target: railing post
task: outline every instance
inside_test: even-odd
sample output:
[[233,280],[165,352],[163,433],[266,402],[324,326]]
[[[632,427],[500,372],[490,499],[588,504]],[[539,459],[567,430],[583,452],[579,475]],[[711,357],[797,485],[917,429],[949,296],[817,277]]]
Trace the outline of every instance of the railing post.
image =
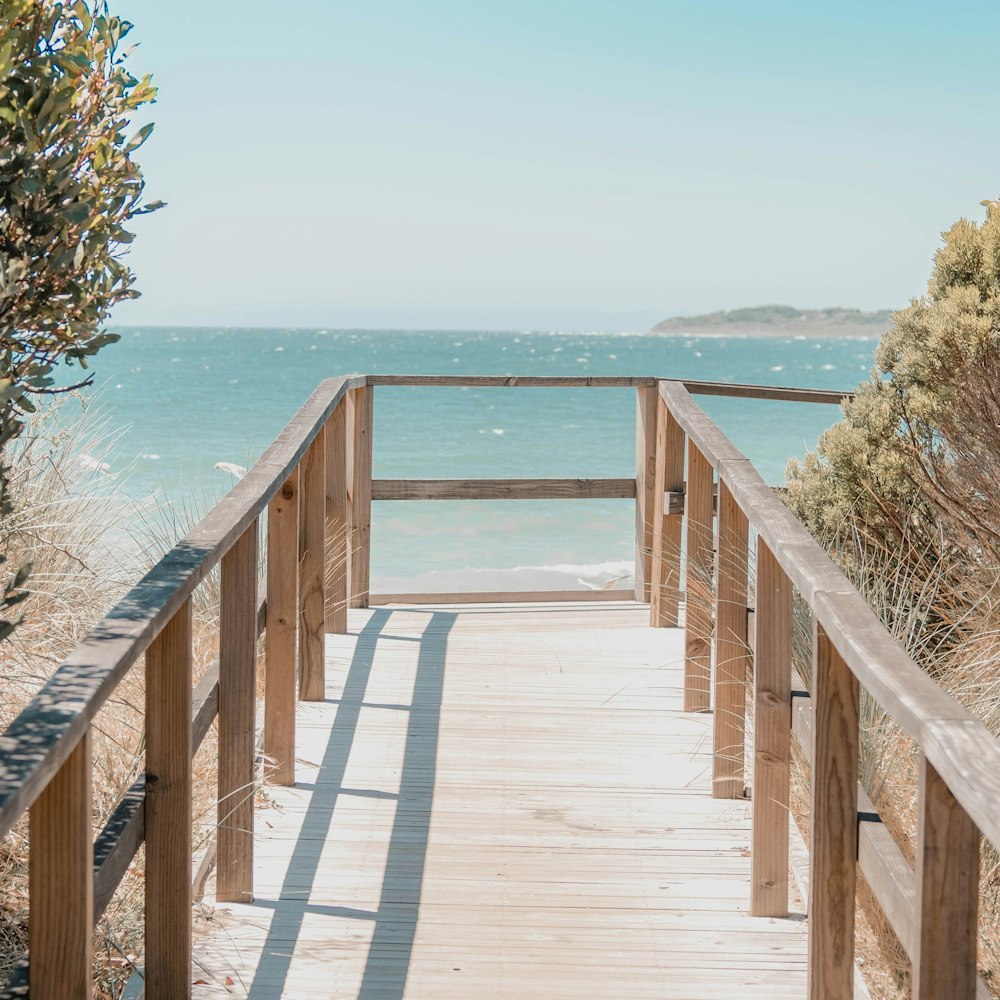
[[299,599],[300,616],[299,639],[299,698],[308,701],[322,701],[325,697],[325,578],[326,532],[325,431],[321,429],[310,445],[300,463]]
[[657,388],[648,386],[637,386],[636,391],[636,480],[635,533],[635,600],[641,602],[649,602],[651,593],[652,561],[654,538],[654,508],[657,455]]
[[298,600],[297,591],[299,536],[299,475],[297,467],[268,504],[267,531],[266,599],[267,615],[265,642],[264,754],[268,761],[268,778],[277,785],[293,785],[295,780],[296,704],[296,646],[298,619]]
[[253,862],[253,809],[255,774],[255,667],[257,604],[257,524],[256,519],[222,558],[219,677],[218,770],[217,901],[252,902]]
[[913,1000],[974,1000],[977,989],[977,929],[979,890],[980,833],[927,759],[921,753],[917,860],[918,918],[917,952],[913,962]]
[[808,972],[810,1000],[850,1000],[853,996],[855,907],[857,840],[857,801],[859,722],[859,686],[856,678],[832,644],[822,626],[816,623],[813,672],[814,740],[811,791]]
[[326,492],[326,633],[346,633],[349,595],[347,483],[346,397],[336,407],[327,424],[325,431],[326,451],[325,470]]
[[145,942],[145,997],[149,1000],[180,1000],[191,995],[191,882],[187,874],[191,871],[192,801],[192,603],[189,597],[152,642],[146,655]]
[[370,575],[370,537],[372,458],[373,390],[372,386],[363,386],[350,391],[352,417],[350,435],[351,439],[350,528],[350,607],[365,608],[369,606]]
[[653,531],[653,556],[651,568],[650,602],[651,606],[650,623],[651,627],[677,627],[679,620],[682,514],[669,514],[664,511],[664,495],[666,491],[678,493],[684,491],[684,464],[685,434],[660,395],[656,391],[656,463],[652,513]]
[[32,1000],[88,1000],[92,995],[93,911],[93,861],[91,775],[91,738],[89,729],[30,809],[29,906],[29,983]]
[[762,538],[758,535],[756,569],[754,687],[754,759],[752,802],[751,882],[751,915],[782,917],[788,913],[790,751],[792,644],[792,591],[789,579]]
[[689,712],[709,711],[711,698],[711,673],[713,614],[714,532],[714,469],[694,442],[689,438],[688,447],[685,505],[687,562],[685,593],[685,670],[684,711]]
[[714,749],[713,760],[713,796],[717,798],[740,798],[744,796],[744,743],[746,688],[748,660],[747,632],[748,550],[748,520],[720,476],[718,510],[718,537],[716,607]]

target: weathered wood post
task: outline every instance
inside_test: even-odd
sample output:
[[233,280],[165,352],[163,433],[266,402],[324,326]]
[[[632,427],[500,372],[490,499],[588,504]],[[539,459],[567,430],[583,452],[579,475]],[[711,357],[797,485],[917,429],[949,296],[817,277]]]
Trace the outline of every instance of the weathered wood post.
[[684,479],[684,459],[685,433],[657,391],[656,449],[656,470],[653,503],[653,556],[651,570],[650,603],[650,623],[652,627],[676,627],[679,622],[682,523],[684,516],[682,512],[674,514],[665,509],[665,493],[683,493],[685,488]]
[[748,520],[720,476],[718,510],[718,536],[716,606],[714,746],[713,763],[713,796],[717,798],[739,798],[744,796],[744,744],[746,685],[748,661],[747,632],[748,552]]
[[713,620],[714,530],[714,469],[693,440],[688,440],[688,448],[685,505],[687,562],[685,597],[685,673],[684,710],[688,712],[708,711],[711,703],[711,671]]
[[325,430],[326,454],[325,467],[326,493],[326,633],[346,633],[349,596],[348,540],[347,433],[347,400],[342,398],[328,421]]
[[350,607],[368,608],[370,584],[370,548],[373,407],[373,386],[363,386],[349,391],[351,402],[349,413],[351,417],[350,438]]
[[859,752],[859,688],[857,680],[833,645],[822,626],[814,624],[813,695],[814,702],[813,757],[811,792],[808,975],[810,1000],[852,1000],[854,993],[854,937],[857,845],[857,791]]
[[219,675],[217,883],[216,898],[220,901],[251,902],[253,897],[253,847],[255,763],[255,660],[257,632],[257,524],[256,519],[222,558]]
[[146,657],[145,940],[145,996],[150,1000],[169,1000],[191,996],[190,956],[191,950],[191,881],[186,875],[191,871],[192,843],[192,600],[188,598],[150,645]]
[[925,756],[920,756],[919,814],[917,858],[917,913],[919,924],[917,951],[913,963],[913,1000],[934,1000],[945,997],[956,1000],[974,1000],[977,993],[977,941],[979,892],[980,832]]
[[754,726],[751,867],[751,916],[788,916],[790,757],[792,644],[792,588],[789,580],[765,542],[758,535],[756,569],[754,684]]
[[322,701],[325,697],[325,598],[326,518],[325,431],[321,429],[310,445],[300,463],[299,600],[299,698],[306,701]]
[[657,456],[657,429],[656,425],[657,405],[657,392],[654,386],[636,386],[636,490],[635,513],[635,601],[650,602],[654,527],[655,488]]
[[29,912],[30,987],[32,1000],[88,1000],[92,995],[93,916],[93,877],[91,737],[89,728],[30,809]]
[[297,467],[268,503],[267,534],[266,600],[267,614],[265,645],[264,755],[268,760],[268,777],[274,784],[293,786],[295,778],[297,639],[298,624],[299,472]]

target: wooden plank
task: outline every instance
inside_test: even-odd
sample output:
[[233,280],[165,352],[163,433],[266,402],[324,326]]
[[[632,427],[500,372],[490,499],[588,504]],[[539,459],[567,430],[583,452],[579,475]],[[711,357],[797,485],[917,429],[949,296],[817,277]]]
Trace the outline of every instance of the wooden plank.
[[192,603],[189,598],[149,647],[146,664],[145,927],[145,975],[147,1000],[180,1000],[191,995],[190,959],[192,934],[190,884],[184,873],[190,872],[192,852],[192,745],[191,732],[192,690]]
[[636,497],[636,483],[634,479],[597,478],[593,479],[569,478],[507,479],[377,479],[372,481],[372,501],[420,500],[489,500],[590,499],[632,499]]
[[688,439],[686,513],[685,521],[687,560],[685,595],[685,655],[684,710],[690,712],[709,711],[711,699],[711,668],[714,619],[713,609],[714,573],[714,499],[716,491],[713,468],[693,439]]
[[252,899],[253,833],[253,803],[255,780],[255,685],[256,661],[257,528],[256,520],[222,558],[221,582],[218,755],[217,850],[216,899],[227,902],[248,902]]
[[145,836],[145,777],[143,774],[130,786],[103,827],[95,842],[93,856],[94,909],[93,924],[97,924],[111,900],[126,871],[143,843]]
[[736,384],[721,382],[690,380],[683,380],[683,384],[689,393],[693,394],[782,401],[828,404],[838,405],[853,398],[854,392],[850,390],[844,391],[748,384]]
[[352,391],[353,417],[351,432],[352,436],[351,490],[350,603],[350,607],[365,607],[369,606],[370,574],[370,548],[372,467],[373,391],[370,386]]
[[502,604],[568,602],[634,602],[634,595],[631,589],[581,590],[556,591],[488,592],[398,593],[370,594],[370,606],[441,604]]
[[855,894],[857,847],[857,802],[859,719],[859,684],[820,624],[816,624],[814,638],[814,737],[810,819],[809,1000],[849,1000],[853,997]]
[[233,908],[197,946],[196,961],[205,996],[225,996],[225,976],[272,997],[419,997],[451,1000],[585,996],[590,1000],[786,1000],[804,995],[806,922],[753,920],[746,913],[750,803],[712,800],[709,765],[710,717],[681,715],[682,647],[680,632],[648,629],[648,610],[633,602],[620,605],[354,610],[347,635],[330,636],[330,702],[300,707],[301,786],[273,789],[274,804],[258,822],[259,905]]
[[922,754],[920,765],[917,866],[919,929],[917,953],[913,963],[913,1000],[974,1000],[977,994],[977,942],[979,887],[980,837],[979,831],[934,769]]
[[[686,510],[686,494],[682,491],[666,491],[663,498],[663,509],[665,514],[675,515],[676,514],[684,514]],[[717,507],[717,491],[713,488],[712,505],[713,515]]]
[[751,914],[755,916],[787,917],[789,862],[788,821],[789,812],[792,646],[792,589],[789,581],[766,544],[758,536],[756,570],[754,679],[753,816],[751,851]]
[[30,986],[32,1000],[89,1000],[92,994],[93,850],[91,832],[91,742],[89,730],[39,795],[30,812],[29,915]]
[[739,798],[744,796],[744,743],[746,690],[749,653],[747,642],[748,540],[748,524],[746,516],[736,503],[724,482],[719,487],[718,542],[716,573],[715,691],[713,773],[713,795],[719,798]]
[[304,457],[299,470],[299,563],[298,586],[299,614],[299,699],[309,701],[322,700],[325,696],[325,574],[326,534],[325,431],[321,431]]
[[326,526],[327,551],[326,560],[325,626],[327,633],[344,633],[347,627],[347,612],[349,599],[348,542],[349,529],[347,480],[347,405],[345,399],[334,411],[325,430]]
[[266,760],[266,775],[274,784],[293,785],[295,780],[295,710],[296,700],[298,601],[299,497],[298,470],[295,470],[268,505],[266,582],[268,610],[265,651],[263,752]]
[[6,835],[68,756],[123,677],[155,637],[217,563],[222,553],[257,517],[300,459],[311,439],[349,389],[360,383],[356,377],[324,380],[241,481],[236,484],[226,497],[147,573],[70,654],[0,739],[0,836]]
[[607,388],[629,388],[643,386],[652,387],[658,380],[652,376],[633,377],[629,376],[561,376],[485,375],[422,375],[400,374],[368,374],[367,381],[368,386],[439,386],[462,387],[521,387],[550,388],[559,387],[582,388],[592,387]]
[[649,623],[654,628],[677,628],[680,612],[681,580],[681,531],[684,521],[682,508],[680,512],[671,511],[666,505],[666,497],[684,489],[684,433],[657,393],[656,403],[656,478],[654,484],[653,521],[653,554],[651,576]]
[[657,394],[653,387],[641,386],[636,388],[636,430],[635,531],[635,596],[637,601],[649,603],[651,586],[655,496],[657,428]]

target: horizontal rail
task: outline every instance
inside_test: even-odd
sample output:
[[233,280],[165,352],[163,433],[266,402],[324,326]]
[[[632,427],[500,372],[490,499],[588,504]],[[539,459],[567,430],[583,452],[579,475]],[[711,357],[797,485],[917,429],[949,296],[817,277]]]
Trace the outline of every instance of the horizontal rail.
[[370,594],[370,606],[399,605],[518,603],[633,601],[632,589],[600,589],[594,590],[521,591],[426,593],[400,593]]
[[[431,386],[471,388],[475,387],[596,388],[626,388],[655,387],[660,380],[655,377],[639,376],[525,376],[373,374],[367,376],[367,384],[373,386]],[[853,391],[827,390],[695,380],[679,380],[691,393],[696,394],[795,402],[838,404],[853,397]]]
[[67,658],[0,738],[0,836],[6,835],[68,757],[121,679],[208,573],[265,508],[269,499],[277,492],[348,389],[364,382],[363,378],[325,380],[238,484],[113,608]]
[[660,392],[677,422],[711,460],[734,499],[812,609],[831,642],[861,684],[908,735],[918,743],[964,809],[995,847],[1000,845],[1000,745],[985,726],[920,668],[889,634],[881,621],[842,571],[738,449],[719,430],[678,382],[661,382]]
[[595,479],[549,478],[545,479],[373,479],[372,484],[372,500],[387,501],[414,500],[510,500],[573,499],[634,499],[636,495],[636,479],[611,478]]

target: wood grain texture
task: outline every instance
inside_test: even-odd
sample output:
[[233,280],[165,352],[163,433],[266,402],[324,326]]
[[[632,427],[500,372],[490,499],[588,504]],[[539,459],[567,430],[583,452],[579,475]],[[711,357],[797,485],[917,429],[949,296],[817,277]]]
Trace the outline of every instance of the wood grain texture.
[[681,538],[683,522],[683,512],[670,511],[665,504],[666,496],[684,490],[685,435],[661,399],[656,393],[657,411],[656,472],[653,514],[653,556],[651,572],[651,626],[656,627],[677,627],[679,620],[681,560]]
[[370,596],[370,606],[452,604],[482,604],[507,603],[512,604],[562,602],[634,602],[634,595],[631,589],[610,589],[602,590],[527,591],[422,593],[416,594],[401,593],[374,594]]
[[788,912],[789,843],[788,838],[790,774],[792,639],[792,587],[765,542],[757,537],[754,668],[753,819],[751,850],[751,915],[785,917]]
[[223,557],[221,571],[218,752],[217,857],[216,896],[219,901],[246,902],[252,900],[253,830],[253,803],[255,776],[255,679],[256,667],[257,525],[255,521]]
[[325,625],[327,633],[343,633],[347,626],[347,612],[349,599],[348,538],[349,529],[347,471],[347,405],[345,400],[334,411],[325,429],[326,527],[326,548]]
[[919,929],[917,953],[913,963],[913,1000],[974,1000],[977,994],[977,939],[979,891],[980,833],[930,764],[922,755],[920,766],[917,867]]
[[685,503],[685,522],[687,563],[685,593],[685,710],[692,712],[709,711],[711,703],[712,644],[714,627],[715,532],[714,501],[715,494],[714,470],[693,439],[688,439],[687,476]]
[[654,387],[640,386],[636,388],[636,430],[635,531],[635,596],[637,601],[650,602],[654,527],[657,427],[657,394]]
[[328,637],[328,703],[300,705],[300,786],[273,789],[273,806],[259,816],[256,882],[260,902],[219,915],[196,946],[197,1000],[253,993],[272,1000],[320,996],[327,1000],[566,1000],[801,1000],[805,989],[805,921],[755,919],[748,916],[750,803],[711,799],[710,718],[681,712],[682,648],[680,631],[650,629],[647,608],[631,602],[619,605],[376,609],[350,611],[349,634]]
[[266,775],[274,784],[291,785],[295,780],[295,715],[297,672],[299,513],[299,477],[296,469],[268,505],[266,585],[268,610],[265,649],[263,752],[266,760]]
[[713,794],[720,798],[739,798],[744,796],[744,746],[746,690],[749,655],[747,640],[748,554],[748,521],[723,482],[719,489],[718,546],[716,563],[715,644],[715,677]]
[[191,995],[189,960],[192,939],[190,882],[186,875],[191,869],[192,847],[192,603],[189,598],[150,646],[146,658],[145,919],[145,966],[146,1000],[181,1000]]
[[325,617],[326,499],[325,468],[325,433],[321,431],[304,457],[299,469],[299,564],[298,587],[299,611],[299,698],[306,701],[323,700],[325,688],[325,666],[323,654],[326,630]]
[[316,431],[324,425],[335,405],[359,379],[344,378],[324,380],[242,480],[149,571],[76,647],[0,739],[0,836],[5,835],[67,758],[95,716],[148,645],[220,559],[221,555],[260,513],[300,459]]
[[91,834],[91,741],[89,729],[38,798],[30,810],[29,915],[30,988],[32,1000],[90,1000],[92,971],[93,853]]
[[367,381],[368,386],[420,386],[549,388],[558,387],[576,387],[630,388],[640,386],[655,386],[657,379],[652,376],[633,377],[629,376],[535,376],[513,375],[429,375],[407,374],[368,374]]
[[371,386],[351,391],[353,417],[351,429],[352,439],[351,488],[350,607],[367,607],[369,602],[370,578],[370,550],[372,467],[373,392]]
[[509,479],[377,479],[372,481],[372,501],[430,500],[507,500],[550,499],[633,499],[636,495],[636,483],[634,479],[596,478],[513,478]]
[[857,845],[857,802],[859,723],[859,690],[857,680],[819,623],[814,633],[814,738],[811,788],[809,938],[809,1000],[850,1000],[853,996],[854,970],[854,933]]

